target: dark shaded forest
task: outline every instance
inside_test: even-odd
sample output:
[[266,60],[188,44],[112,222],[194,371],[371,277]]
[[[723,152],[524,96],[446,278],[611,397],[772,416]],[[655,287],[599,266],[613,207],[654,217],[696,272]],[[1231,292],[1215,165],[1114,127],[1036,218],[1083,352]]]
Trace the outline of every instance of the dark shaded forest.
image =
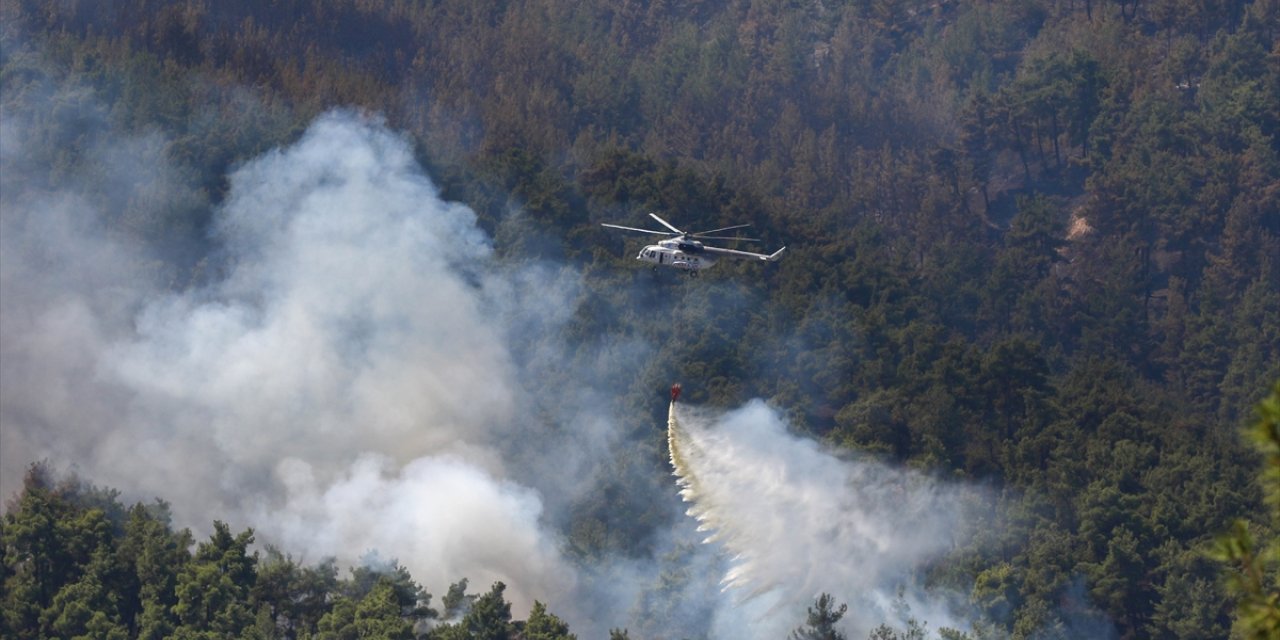
[[[1206,548],[1238,518],[1250,519],[1259,540],[1275,539],[1277,523],[1265,519],[1257,457],[1239,436],[1254,407],[1280,378],[1280,1],[1056,0],[803,2],[777,0],[634,2],[119,0],[96,2],[3,0],[0,81],[6,103],[68,79],[92,89],[117,127],[165,134],[165,156],[189,172],[194,188],[181,208],[155,220],[117,211],[116,226],[160,244],[184,247],[156,268],[176,290],[208,278],[210,213],[227,195],[227,170],[299,135],[316,116],[336,106],[367,110],[405,133],[446,198],[470,205],[503,261],[554,259],[583,271],[588,299],[568,327],[581,336],[633,332],[665,346],[641,372],[617,380],[617,404],[639,446],[630,462],[665,475],[657,397],[676,371],[693,402],[726,407],[759,396],[787,412],[793,427],[839,450],[872,453],[909,467],[1000,487],[999,510],[1012,515],[929,570],[928,582],[964,593],[994,638],[1071,637],[1061,612],[1086,600],[1110,620],[1120,638],[1222,638],[1231,635],[1234,601]],[[251,555],[252,531],[236,535],[225,524],[205,543],[170,528],[164,503],[123,507],[113,492],[53,478],[37,466],[4,519],[4,635],[11,637],[415,637],[430,619],[468,618],[430,631],[432,638],[565,638],[568,626],[543,608],[514,624],[500,584],[478,597],[459,582],[434,610],[403,567],[340,575],[334,563],[307,566],[273,550]],[[698,323],[677,313],[648,314],[627,285],[653,276],[630,262],[637,242],[599,227],[600,221],[637,225],[647,210],[694,229],[750,222],[765,248],[789,247],[778,265],[722,264],[702,279],[719,285]],[[629,496],[623,475],[575,507],[567,545],[581,555],[642,550],[661,520],[653,503]],[[77,163],[80,139],[48,113],[50,189]],[[567,381],[550,375],[538,384],[553,390]],[[671,276],[667,289],[696,286]]]

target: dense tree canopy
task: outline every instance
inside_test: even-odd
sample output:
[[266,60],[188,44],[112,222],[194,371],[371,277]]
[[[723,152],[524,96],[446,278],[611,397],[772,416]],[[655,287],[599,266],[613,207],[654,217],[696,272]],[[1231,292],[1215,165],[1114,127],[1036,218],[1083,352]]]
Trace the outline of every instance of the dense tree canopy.
[[538,602],[526,621],[512,621],[502,582],[483,595],[467,595],[465,579],[449,591],[456,602],[446,602],[447,613],[462,620],[440,624],[438,612],[428,606],[431,598],[395,561],[380,569],[364,566],[352,568],[348,577],[341,579],[332,559],[307,567],[269,546],[262,552],[249,550],[255,538],[251,529],[235,534],[226,523],[215,521],[210,539],[196,543],[188,530],[173,531],[165,503],[122,505],[114,491],[97,488],[74,477],[58,480],[41,464],[30,467],[22,493],[0,521],[0,550],[3,561],[0,612],[0,634],[16,638],[251,638],[257,640],[307,638],[318,640],[416,638],[505,638],[573,640],[566,624]]

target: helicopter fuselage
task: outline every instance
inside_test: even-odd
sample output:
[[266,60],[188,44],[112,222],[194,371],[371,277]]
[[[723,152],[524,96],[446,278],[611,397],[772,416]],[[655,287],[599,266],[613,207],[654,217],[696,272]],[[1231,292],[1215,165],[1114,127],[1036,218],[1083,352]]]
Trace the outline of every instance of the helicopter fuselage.
[[711,267],[715,262],[714,258],[704,252],[701,243],[673,240],[664,240],[657,244],[644,247],[637,255],[637,259],[658,266],[666,266],[689,271],[697,271]]

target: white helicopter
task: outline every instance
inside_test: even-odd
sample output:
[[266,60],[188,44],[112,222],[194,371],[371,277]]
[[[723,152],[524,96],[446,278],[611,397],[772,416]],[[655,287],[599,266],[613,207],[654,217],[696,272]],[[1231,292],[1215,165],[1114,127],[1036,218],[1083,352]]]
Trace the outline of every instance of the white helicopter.
[[703,240],[744,241],[758,241],[754,239],[734,236],[718,237],[710,234],[748,227],[747,223],[707,231],[691,233],[682,231],[655,214],[650,212],[650,216],[670,231],[662,231],[602,223],[604,227],[651,234],[669,236],[656,244],[645,246],[635,258],[653,264],[655,269],[661,265],[688,271],[691,276],[714,265],[718,256],[726,256],[774,262],[779,260],[785,247],[771,254],[765,254],[704,245]]

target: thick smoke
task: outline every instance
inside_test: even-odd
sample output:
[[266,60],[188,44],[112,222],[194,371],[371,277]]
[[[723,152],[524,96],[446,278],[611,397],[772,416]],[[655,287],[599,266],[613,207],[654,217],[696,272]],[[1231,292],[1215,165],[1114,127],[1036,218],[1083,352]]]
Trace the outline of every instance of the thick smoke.
[[[562,274],[529,269],[512,285],[491,265],[491,249],[468,207],[445,202],[414,161],[409,144],[373,119],[339,111],[319,118],[296,144],[249,162],[231,174],[229,197],[216,214],[213,241],[219,248],[208,285],[174,292],[161,288],[146,268],[145,246],[128,235],[103,233],[115,207],[131,206],[130,188],[165,164],[161,145],[126,137],[103,138],[104,147],[135,146],[137,172],[122,177],[124,204],[101,199],[104,191],[74,180],[58,189],[27,189],[4,200],[3,295],[3,491],[12,494],[25,462],[44,458],[135,496],[160,495],[173,502],[178,523],[203,529],[211,516],[258,528],[260,539],[313,558],[331,555],[352,563],[372,548],[396,557],[435,592],[464,575],[480,586],[504,579],[518,608],[537,597],[554,601],[570,592],[574,581],[545,522],[540,493],[509,478],[499,443],[524,428],[500,295]],[[4,171],[19,171],[26,152],[20,118],[5,118]]]
[[231,175],[230,195],[217,220],[216,234],[227,254],[226,278],[207,288],[152,301],[138,318],[138,340],[112,348],[105,362],[110,373],[140,396],[132,422],[166,423],[166,428],[185,433],[205,433],[230,464],[272,465],[282,454],[321,464],[362,450],[386,452],[401,462],[463,442],[485,443],[492,425],[507,424],[512,413],[512,372],[495,323],[487,318],[474,286],[464,281],[465,271],[453,267],[484,263],[490,251],[468,208],[443,202],[415,164],[407,144],[378,125],[341,113],[324,116],[293,146],[249,163]]
[[154,219],[160,206],[171,206],[174,199],[147,195],[183,190],[164,159],[162,140],[155,134],[118,138],[106,135],[106,113],[84,89],[33,82],[24,101],[6,98],[0,108],[0,491],[7,497],[18,488],[25,465],[43,458],[66,464],[92,459],[98,445],[121,427],[124,391],[104,383],[97,374],[101,356],[110,344],[131,334],[131,320],[144,300],[160,287],[165,272],[155,268],[151,249],[130,232],[131,220]]
[[966,506],[982,499],[978,490],[943,484],[922,475],[865,459],[843,460],[823,451],[815,442],[789,435],[780,416],[759,400],[720,416],[672,404],[669,425],[670,454],[691,516],[698,520],[708,542],[719,543],[735,560],[724,579],[725,590],[739,602],[718,612],[718,636],[778,637],[804,620],[795,618],[823,592],[851,605],[845,623],[850,637],[864,637],[876,625],[898,619],[904,603],[914,618],[930,622],[930,627],[961,627],[943,598],[917,588],[918,571],[948,551],[963,533]]

